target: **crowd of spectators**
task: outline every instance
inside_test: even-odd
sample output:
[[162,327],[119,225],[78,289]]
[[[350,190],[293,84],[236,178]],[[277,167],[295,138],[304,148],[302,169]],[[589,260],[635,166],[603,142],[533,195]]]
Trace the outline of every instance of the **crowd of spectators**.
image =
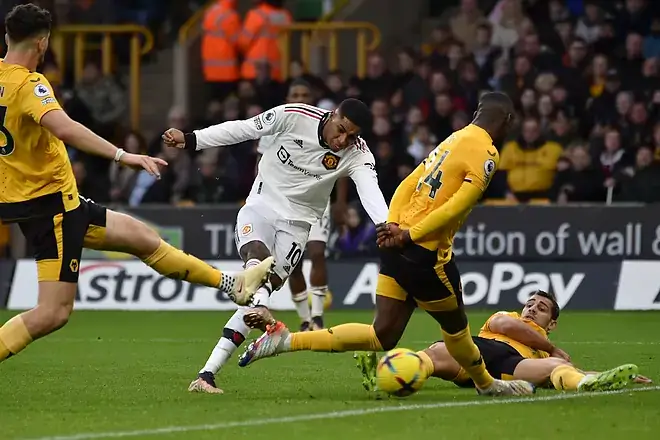
[[[481,93],[486,90],[500,90],[510,94],[517,106],[516,128],[510,138],[500,146],[501,166],[486,195],[491,202],[553,202],[660,201],[660,75],[660,20],[656,3],[642,0],[607,2],[558,0],[542,1],[503,0],[492,2],[490,10],[480,10],[477,0],[462,0],[456,8],[446,9],[422,46],[401,48],[391,59],[379,53],[369,54],[366,77],[360,79],[343,72],[331,72],[323,77],[311,75],[295,60],[290,67],[291,78],[283,84],[272,81],[265,72],[254,81],[239,82],[236,95],[222,101],[209,101],[205,119],[193,122],[176,109],[172,109],[168,125],[189,129],[240,117],[249,117],[283,101],[288,82],[300,76],[312,84],[318,105],[331,110],[345,97],[360,97],[372,107],[374,126],[364,135],[376,157],[381,187],[389,199],[400,181],[446,136],[469,123]],[[153,202],[239,202],[248,193],[257,156],[253,142],[196,157],[182,157],[180,170],[172,169],[171,185],[153,183],[163,188],[141,191],[142,197],[126,195],[119,200],[130,204]],[[149,144],[150,153],[169,155],[156,139]]]

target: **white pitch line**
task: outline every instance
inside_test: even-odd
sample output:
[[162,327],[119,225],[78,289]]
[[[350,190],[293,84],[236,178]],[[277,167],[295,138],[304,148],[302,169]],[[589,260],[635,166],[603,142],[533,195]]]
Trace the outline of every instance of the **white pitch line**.
[[[208,343],[213,339],[193,338],[147,338],[143,339],[137,338],[77,338],[60,337],[56,338],[44,339],[50,343],[169,343]],[[643,345],[660,345],[660,341],[650,341],[646,342],[640,341],[554,341],[552,342],[562,345]],[[422,341],[412,341],[411,343],[417,345],[429,344],[434,341],[428,340]]]
[[68,435],[32,438],[27,440],[85,440],[133,437],[154,435],[152,436],[199,431],[213,431],[231,428],[250,427],[277,424],[283,424],[319,420],[335,419],[373,414],[417,410],[463,407],[499,405],[534,402],[542,402],[575,399],[587,397],[596,397],[629,393],[660,390],[660,386],[653,386],[602,392],[586,393],[565,393],[547,396],[505,399],[473,400],[458,402],[444,402],[429,404],[420,404],[392,406],[369,408],[292,416],[211,424],[184,426],[173,426],[153,429],[91,433],[84,433]]

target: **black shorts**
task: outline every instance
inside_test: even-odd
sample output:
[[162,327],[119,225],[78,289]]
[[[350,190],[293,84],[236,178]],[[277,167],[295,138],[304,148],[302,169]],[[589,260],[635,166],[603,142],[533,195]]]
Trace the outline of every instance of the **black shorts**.
[[462,289],[460,275],[453,254],[449,261],[443,264],[439,263],[436,251],[430,251],[418,245],[412,245],[401,251],[385,249],[381,251],[381,261],[379,283],[377,290],[377,294],[403,301],[414,299],[421,308],[430,312],[454,310],[462,305]]
[[[480,351],[487,370],[494,378],[508,380],[512,379],[515,369],[520,362],[525,359],[519,352],[509,345],[503,342],[479,337],[472,337],[473,341]],[[456,384],[462,387],[474,387],[473,381],[468,379],[467,381]]]
[[73,210],[51,216],[35,218],[20,222],[19,225],[27,241],[37,263],[39,281],[50,281],[77,282],[82,249],[86,245],[98,248],[104,242],[105,234],[107,209],[102,206],[81,197],[80,205]]

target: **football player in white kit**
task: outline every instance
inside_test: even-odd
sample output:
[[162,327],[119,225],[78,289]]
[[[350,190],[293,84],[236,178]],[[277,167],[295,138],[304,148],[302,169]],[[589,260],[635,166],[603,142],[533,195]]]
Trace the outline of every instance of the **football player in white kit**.
[[[310,280],[309,291],[302,269],[302,261],[293,268],[289,276],[289,283],[292,299],[301,322],[300,331],[317,330],[324,328],[323,319],[324,306],[327,295],[329,295],[325,251],[331,228],[331,206],[329,200],[328,204],[321,218],[311,226],[306,248],[308,256],[311,261]],[[286,98],[287,104],[300,103],[310,105],[313,100],[311,85],[303,79],[296,79],[290,84]],[[339,178],[336,185],[337,195],[335,206],[335,213],[344,213],[346,208],[347,185],[346,178]],[[263,154],[264,150],[272,140],[270,137],[263,137],[259,140],[258,153]],[[309,303],[311,294],[311,310]]]
[[371,126],[372,116],[367,106],[359,100],[347,99],[333,112],[300,103],[277,106],[249,120],[230,121],[186,134],[176,129],[169,129],[162,136],[167,145],[181,148],[202,149],[232,145],[270,135],[270,142],[265,145],[257,176],[245,204],[238,213],[235,234],[237,247],[246,267],[252,267],[272,255],[275,259],[274,273],[266,285],[257,290],[249,307],[240,307],[226,324],[223,333],[207,362],[190,386],[189,391],[213,393],[223,393],[215,384],[215,375],[247,337],[250,329],[258,325],[263,332],[276,321],[268,309],[270,293],[280,288],[295,266],[300,262],[312,225],[320,219],[325,211],[336,180],[348,176],[354,181],[361,203],[374,223],[379,224],[387,220],[388,208],[378,184],[374,156],[359,135],[362,129]]

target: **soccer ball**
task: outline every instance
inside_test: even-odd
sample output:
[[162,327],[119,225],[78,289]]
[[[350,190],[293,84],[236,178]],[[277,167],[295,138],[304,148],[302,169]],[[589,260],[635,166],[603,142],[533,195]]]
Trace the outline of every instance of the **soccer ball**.
[[[331,306],[332,305],[333,297],[331,291],[328,289],[326,292],[324,299],[324,310],[328,310]],[[308,302],[310,309],[312,306],[312,294],[308,294]]]
[[380,360],[377,367],[376,378],[376,382],[378,389],[391,395],[398,397],[406,397],[418,391],[423,385],[425,381],[422,372],[422,360],[416,353],[408,349],[400,348],[389,351]]

